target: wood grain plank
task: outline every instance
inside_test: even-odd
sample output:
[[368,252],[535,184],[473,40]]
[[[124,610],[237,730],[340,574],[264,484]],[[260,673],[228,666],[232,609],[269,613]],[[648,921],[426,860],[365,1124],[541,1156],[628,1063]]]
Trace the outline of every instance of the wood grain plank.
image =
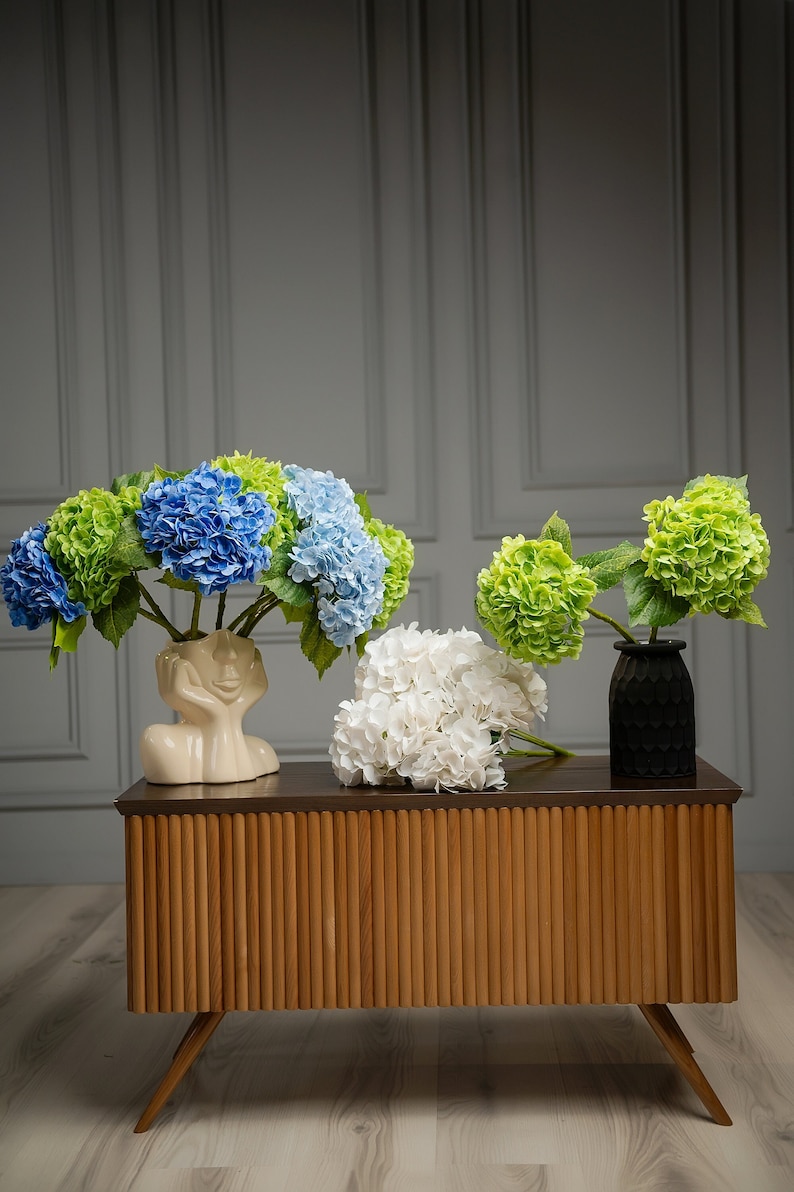
[[434,836],[435,858],[437,984],[437,1001],[440,1006],[447,1007],[452,1004],[451,962],[452,958],[450,912],[451,888],[451,876],[449,854],[449,829],[448,813],[446,809],[441,809],[433,813],[435,826]]
[[320,814],[322,925],[323,1005],[327,1008],[335,1008],[337,1004],[336,938],[337,934],[334,859],[334,839],[333,812],[325,811]]
[[210,990],[210,1009],[216,1011],[223,1009],[223,959],[222,926],[221,865],[220,856],[220,820],[218,814],[207,814],[208,895],[209,938]]
[[[436,866],[436,839],[437,813],[429,809],[420,812],[421,822],[422,886],[423,892],[422,905],[423,973],[424,977],[423,1004],[427,1006],[435,1006],[439,1004],[438,989],[438,904]],[[447,934],[447,974],[448,970],[448,938]],[[446,830],[446,816],[442,827]]]
[[272,814],[261,814],[257,817],[259,868],[259,913],[260,935],[260,996],[262,1009],[272,1009],[274,1005],[273,915],[272,874]]
[[400,921],[398,899],[398,862],[397,823],[396,812],[386,811],[383,816],[385,917],[386,1006],[400,1006],[400,954],[399,947]]
[[487,1001],[494,1006],[502,1002],[501,928],[502,920],[499,841],[499,820],[497,808],[487,808],[484,813],[486,920],[486,949],[488,994]]
[[285,927],[284,858],[284,827],[283,818],[285,813],[272,813],[271,818],[271,888],[272,910],[273,994],[273,1008],[277,1010],[286,1009],[286,932]]
[[388,999],[387,987],[385,883],[385,836],[384,813],[380,811],[373,811],[371,815],[371,844],[373,947],[373,990],[374,1006],[386,1007]]
[[347,832],[346,817],[343,811],[333,812],[334,868],[334,898],[336,933],[336,1005],[341,1008],[349,1008],[350,1004],[348,921],[348,881]]
[[614,823],[614,810],[610,806],[600,809],[601,843],[601,894],[602,916],[603,984],[603,1001],[610,1005],[617,1002],[617,931],[615,882],[616,878],[616,857]]
[[603,926],[604,910],[603,903],[602,852],[602,808],[590,808],[586,810],[588,850],[587,862],[588,870],[589,931],[590,951],[589,957],[590,969],[590,1000],[592,1004],[601,1004],[604,1000],[604,933]]
[[357,812],[359,836],[359,861],[361,901],[360,910],[361,966],[361,1005],[366,1008],[374,1006],[374,958],[373,927],[375,894],[372,867],[372,814],[368,812]]
[[172,995],[172,1008],[176,1011],[185,1011],[184,935],[182,879],[182,817],[173,814],[169,820],[170,932]]
[[299,1009],[298,947],[297,837],[296,813],[286,811],[283,815],[284,889],[285,974],[285,1008],[290,1009]]
[[[450,998],[452,1006],[462,1006],[465,1000],[466,978],[464,974],[466,959],[463,900],[463,878],[461,813],[456,808],[447,812],[449,874],[450,958]],[[473,905],[472,907],[472,933],[473,931]]]
[[591,917],[590,894],[591,887],[590,868],[590,851],[588,809],[584,807],[577,807],[574,811],[576,931],[577,1002],[587,1004],[591,1003]]
[[245,908],[247,951],[247,990],[248,1008],[253,1009],[261,1009],[261,987],[260,914],[259,848],[258,816],[253,813],[247,813],[244,818],[245,866]]
[[[409,867],[408,872],[410,915],[411,975],[412,992],[410,1005],[422,1007],[425,1003],[425,977],[424,908],[425,895],[424,884],[424,868],[422,838],[422,812],[416,809],[408,811]],[[435,915],[435,906],[431,909]]]
[[196,961],[197,1011],[208,1012],[211,1008],[210,959],[210,914],[209,891],[208,817],[204,815],[195,815],[194,820],[195,868],[196,880]]
[[[234,954],[234,1007],[241,1010],[249,1009],[248,992],[248,924],[245,814],[235,813],[231,816],[232,826],[233,916],[234,920],[233,942]],[[186,823],[189,817],[183,817]]]
[[324,935],[322,881],[322,853],[320,812],[308,812],[309,878],[309,892],[311,929],[310,934],[311,970],[311,1005],[316,1009],[323,1007],[325,982],[324,965]]
[[361,978],[361,890],[360,867],[361,859],[359,833],[359,813],[351,812],[344,813],[345,823],[347,870],[347,911],[348,973],[349,977],[348,996],[349,1006],[360,1007],[362,1003]]
[[296,871],[298,970],[298,996],[299,1008],[306,1010],[312,1006],[310,880],[309,875],[309,840],[308,817],[307,812],[296,812]]

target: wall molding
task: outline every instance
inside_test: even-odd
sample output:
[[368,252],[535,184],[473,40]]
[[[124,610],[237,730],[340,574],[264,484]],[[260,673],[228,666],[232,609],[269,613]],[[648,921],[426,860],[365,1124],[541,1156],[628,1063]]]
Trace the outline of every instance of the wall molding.
[[[617,477],[596,468],[586,474],[551,472],[544,468],[539,454],[536,301],[532,208],[531,70],[529,61],[531,38],[529,7],[516,0],[510,6],[514,51],[511,63],[516,124],[513,151],[520,165],[519,198],[515,206],[515,240],[519,247],[518,325],[520,329],[518,357],[519,371],[518,388],[529,396],[519,407],[521,441],[528,446],[521,459],[521,491],[578,489],[603,486],[626,488],[655,483],[685,482],[691,474],[688,314],[689,300],[687,272],[685,195],[683,42],[681,0],[667,0],[669,169],[671,190],[673,279],[676,320],[676,368],[678,383],[679,460],[673,476],[669,469],[657,476],[644,469]],[[467,196],[470,372],[472,378],[471,421],[476,436],[472,449],[473,503],[473,537],[491,538],[515,531],[515,517],[500,515],[494,506],[492,393],[490,362],[488,250],[486,226],[488,202],[484,160],[483,17],[486,10],[481,0],[466,0],[462,52],[464,91],[469,98],[463,117],[469,191]],[[636,526],[617,517],[594,518],[578,521],[577,533],[584,537],[597,537],[616,531],[622,536],[636,534]]]
[[207,191],[209,236],[210,296],[215,439],[218,444],[237,442],[234,391],[232,343],[232,298],[230,268],[230,231],[229,224],[226,59],[226,43],[222,0],[206,0],[202,16],[202,45],[204,58],[206,143],[207,147]]
[[55,385],[59,450],[59,473],[52,484],[23,490],[16,486],[11,490],[0,488],[0,505],[16,506],[43,505],[49,510],[69,495],[73,473],[73,436],[69,415],[76,391],[76,294],[72,200],[72,170],[69,143],[64,18],[62,2],[41,5],[43,75],[51,217],[50,230],[52,257],[56,369]]
[[688,369],[688,296],[686,282],[684,192],[685,166],[683,155],[683,100],[681,0],[667,0],[667,39],[668,159],[670,186],[671,236],[670,252],[673,264],[673,291],[671,298],[676,314],[676,351],[678,443],[678,470],[655,473],[643,467],[640,460],[634,471],[624,471],[619,478],[601,468],[563,472],[545,469],[541,457],[540,398],[537,376],[536,294],[537,290],[531,209],[533,204],[532,187],[533,163],[530,114],[532,110],[532,80],[529,60],[531,41],[531,9],[515,0],[516,52],[513,62],[518,113],[516,155],[521,164],[517,239],[522,248],[519,254],[522,304],[520,325],[524,331],[521,352],[521,373],[528,400],[520,405],[521,439],[527,450],[521,459],[521,483],[523,491],[554,489],[569,490],[606,485],[623,488],[680,480],[683,485],[691,474],[691,455],[688,431],[690,400]]

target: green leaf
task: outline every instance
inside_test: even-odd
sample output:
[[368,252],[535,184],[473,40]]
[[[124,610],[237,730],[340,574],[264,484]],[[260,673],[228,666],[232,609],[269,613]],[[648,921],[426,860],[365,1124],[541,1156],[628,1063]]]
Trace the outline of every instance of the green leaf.
[[114,542],[110,557],[113,562],[118,562],[131,571],[135,571],[160,565],[159,553],[152,555],[146,553],[144,541],[138,529],[135,513],[126,516],[122,521]]
[[111,485],[111,492],[117,495],[125,487],[135,487],[144,491],[155,478],[155,474],[154,470],[145,470],[121,475],[115,478]]
[[305,615],[300,636],[300,641],[302,652],[314,665],[320,679],[323,674],[342,653],[342,649],[336,646],[325,636],[316,611],[316,606],[312,606]]
[[294,562],[290,554],[293,545],[292,541],[282,543],[273,551],[269,568],[265,574],[268,579],[275,578],[285,577]]
[[357,655],[359,659],[364,655],[366,645],[369,639],[369,632],[365,632],[358,636],[355,640]]
[[174,575],[170,570],[166,570],[164,573],[156,582],[173,589],[199,593],[199,587],[196,580],[187,581],[183,580]]
[[94,626],[105,640],[110,641],[117,649],[122,638],[135,622],[139,608],[139,591],[137,583],[133,577],[125,577],[121,582],[112,602],[108,605],[91,613]]
[[633,545],[627,540],[612,548],[580,556],[575,561],[589,570],[591,579],[595,582],[600,591],[608,590],[622,581],[628,568],[638,561],[643,549]]
[[372,512],[368,501],[368,497],[366,492],[362,493],[356,493],[354,497],[355,502],[363,516],[365,523],[372,519]]
[[764,628],[768,627],[758,606],[749,595],[744,597],[734,605],[730,612],[718,614],[729,620],[741,620],[751,624],[758,625]]
[[263,587],[270,591],[281,601],[286,604],[301,608],[310,603],[313,596],[312,590],[301,584],[297,584],[287,576],[271,576],[269,571],[262,581]]
[[572,543],[570,530],[568,524],[555,512],[547,521],[543,527],[540,536],[541,540],[546,540],[550,539],[558,542],[566,553],[570,556],[572,555]]
[[[746,473],[743,477],[733,477],[721,475],[712,475],[712,479],[732,485],[738,488],[742,493],[745,499],[749,499],[749,494],[747,486],[747,481],[748,477]],[[705,480],[705,476],[699,476],[690,480],[686,485],[683,491],[686,493]]]
[[159,465],[155,464],[152,475],[152,479],[161,481],[167,478],[174,479],[181,479],[187,475],[187,471],[168,471],[164,469]]
[[282,603],[278,606],[282,609],[286,623],[297,623],[303,621],[310,606],[306,606],[299,608],[289,604]]
[[71,622],[64,621],[58,613],[52,623],[52,644],[49,657],[50,672],[54,669],[57,664],[61,650],[71,653],[75,652],[78,640],[86,625],[86,617],[82,616]]
[[632,628],[637,625],[647,625],[651,627],[662,627],[675,624],[690,613],[690,603],[684,599],[675,596],[656,579],[646,576],[644,564],[635,562],[624,574],[623,581],[629,615],[629,624]]

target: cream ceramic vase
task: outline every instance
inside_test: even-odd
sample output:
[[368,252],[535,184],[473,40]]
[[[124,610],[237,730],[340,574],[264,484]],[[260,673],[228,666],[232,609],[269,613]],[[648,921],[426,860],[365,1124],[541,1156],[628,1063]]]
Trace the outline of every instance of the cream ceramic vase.
[[165,702],[181,715],[178,723],[149,725],[140,738],[140,753],[145,778],[150,782],[163,784],[226,783],[249,780],[279,770],[279,761],[272,747],[263,739],[242,733],[242,721],[247,711],[267,692],[268,683],[260,653],[250,638],[239,637],[228,630],[219,630],[201,639],[171,643],[155,657],[159,693]]

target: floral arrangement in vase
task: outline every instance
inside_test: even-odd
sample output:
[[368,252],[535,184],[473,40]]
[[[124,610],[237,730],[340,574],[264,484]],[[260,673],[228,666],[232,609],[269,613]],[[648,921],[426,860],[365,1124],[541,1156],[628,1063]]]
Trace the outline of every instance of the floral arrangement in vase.
[[[699,612],[765,627],[764,619],[751,594],[767,573],[771,547],[758,514],[751,512],[746,479],[705,474],[689,481],[680,497],[652,501],[643,507],[648,530],[642,547],[624,541],[613,547],[574,558],[570,528],[556,513],[545,524],[538,539],[505,537],[488,567],[479,571],[475,605],[480,621],[510,657],[549,665],[580,656],[584,635],[583,622],[591,615],[609,624],[620,637],[613,645],[621,654],[612,677],[609,696],[610,763],[613,774],[634,778],[682,777],[696,773],[694,691],[680,652],[687,644],[681,639],[660,639],[657,632]],[[628,627],[592,604],[596,594],[622,584],[628,611]],[[637,638],[630,630],[647,625],[648,638]]]
[[[174,643],[195,641],[207,636],[201,626],[202,602],[209,597],[218,598],[211,625],[247,639],[264,615],[280,607],[288,621],[300,622],[301,649],[321,676],[347,646],[362,652],[370,629],[384,627],[407,594],[414,549],[405,534],[373,516],[365,497],[335,475],[234,451],[183,473],[158,468],[117,477],[109,488],[84,489],[62,502],[47,519],[15,538],[0,574],[2,593],[13,624],[35,630],[49,623],[52,633],[51,667],[55,666],[61,651],[74,651],[88,622],[115,647],[140,616],[162,627]],[[148,569],[162,570],[157,583],[193,594],[190,623],[181,629],[172,623],[142,578]],[[225,597],[232,584],[251,583],[258,589],[248,605],[228,621]]]
[[[522,660],[550,664],[580,656],[584,635],[583,622],[591,615],[611,625],[626,642],[639,644],[630,629],[648,625],[652,642],[660,630],[698,612],[766,627],[761,613],[751,594],[767,573],[771,549],[759,515],[751,512],[746,478],[705,475],[689,481],[680,497],[652,501],[642,510],[649,529],[642,547],[623,541],[614,547],[574,558],[569,525],[555,513],[545,524],[538,539],[505,536],[489,567],[480,570],[477,580],[476,610],[482,624],[509,655]],[[623,586],[628,612],[628,628],[591,604],[596,595],[619,584]]]
[[509,748],[511,734],[538,746],[543,755],[565,752],[529,732],[547,709],[546,684],[530,662],[517,662],[485,644],[475,631],[420,631],[416,622],[392,628],[367,644],[355,673],[355,700],[343,700],[337,713],[330,753],[334,772],[344,785],[410,783],[416,790],[476,790],[505,787],[505,776],[500,757],[529,753]]

